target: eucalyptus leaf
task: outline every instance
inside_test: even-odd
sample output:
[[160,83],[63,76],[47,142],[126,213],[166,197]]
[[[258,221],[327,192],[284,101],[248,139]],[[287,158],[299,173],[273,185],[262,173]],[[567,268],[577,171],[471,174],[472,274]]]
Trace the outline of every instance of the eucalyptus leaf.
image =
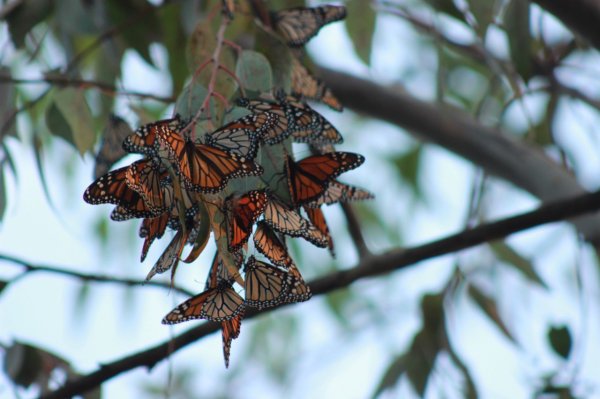
[[571,335],[570,330],[567,325],[563,325],[558,327],[551,327],[548,332],[548,339],[553,350],[556,353],[564,359],[568,359],[570,353],[572,348],[572,339]]
[[266,57],[262,54],[251,50],[244,50],[238,60],[236,67],[236,74],[240,80],[245,89],[258,93],[269,92],[273,86],[272,72],[270,64]]
[[74,144],[79,151],[81,155],[92,149],[96,138],[96,134],[93,129],[93,120],[91,112],[86,99],[84,95],[84,91],[80,89],[69,87],[70,88],[58,89],[54,93],[54,100],[57,107],[61,112],[71,129]]
[[[47,18],[52,12],[55,2],[51,0],[24,0],[20,2],[13,2],[17,5],[6,15],[6,19],[11,38],[16,48],[22,48],[25,44],[25,38],[32,28]],[[10,5],[3,5],[3,7],[8,7]]]
[[544,288],[548,289],[547,286],[538,274],[530,260],[524,257],[503,241],[496,241],[489,244],[492,250],[498,259],[506,264],[511,266],[529,280],[539,285]]
[[355,52],[366,65],[370,64],[373,37],[376,24],[376,14],[370,1],[358,0],[350,0],[346,3],[347,11],[347,16],[345,22],[346,29],[354,47]]
[[509,44],[511,58],[516,70],[526,82],[532,75],[531,32],[530,25],[530,2],[526,0],[511,0],[506,9],[504,22]]
[[413,360],[406,354],[402,354],[402,355],[395,357],[393,361],[389,364],[374,393],[372,397],[375,399],[385,391],[394,387],[406,371],[408,364]]
[[511,342],[516,343],[516,341],[512,334],[500,316],[498,309],[497,303],[493,299],[486,295],[474,285],[469,285],[468,290],[469,295],[483,312],[487,315],[490,319]]

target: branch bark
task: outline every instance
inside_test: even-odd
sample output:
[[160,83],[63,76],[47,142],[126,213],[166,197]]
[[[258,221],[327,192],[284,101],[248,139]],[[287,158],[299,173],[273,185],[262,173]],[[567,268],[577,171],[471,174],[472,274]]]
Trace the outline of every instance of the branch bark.
[[[383,120],[406,129],[420,139],[435,143],[459,155],[481,167],[489,173],[508,181],[537,197],[545,202],[586,192],[573,176],[551,160],[539,149],[514,139],[500,130],[482,125],[463,111],[448,107],[432,105],[405,93],[348,74],[327,69],[320,69],[321,75],[327,84],[346,107],[375,118]],[[600,215],[596,214],[574,220],[573,223],[586,239],[595,245],[600,244]]]
[[[310,286],[314,295],[321,295],[345,287],[358,280],[402,269],[422,261],[494,240],[535,226],[560,220],[600,209],[600,191],[597,192],[541,206],[537,210],[479,226],[423,245],[405,249],[395,249],[379,255],[366,257],[354,268],[334,272],[311,282]],[[68,382],[61,388],[40,397],[40,399],[59,399],[85,393],[117,375],[132,369],[143,366],[150,368],[176,351],[205,336],[218,330],[218,323],[208,322],[191,329],[170,340],[164,342],[153,347],[101,366],[97,371]],[[272,309],[260,312],[252,310],[247,312],[245,319],[254,317],[261,313],[274,310]]]

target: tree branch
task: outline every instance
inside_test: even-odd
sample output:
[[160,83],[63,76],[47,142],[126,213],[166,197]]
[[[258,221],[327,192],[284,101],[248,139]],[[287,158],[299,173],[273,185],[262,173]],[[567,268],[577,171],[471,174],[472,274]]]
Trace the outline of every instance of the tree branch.
[[[557,221],[600,209],[600,190],[593,193],[544,205],[535,210],[495,222],[484,224],[427,244],[405,249],[394,249],[380,255],[366,257],[354,268],[334,272],[311,282],[310,286],[315,296],[324,294],[345,287],[358,280],[402,269],[428,259],[451,253],[497,239],[536,226]],[[143,366],[150,368],[176,351],[205,336],[219,329],[219,324],[211,322],[206,322],[185,332],[170,340],[166,341],[146,350],[133,354],[101,366],[97,371],[68,382],[62,387],[41,397],[40,399],[58,399],[85,393],[117,375],[132,369]],[[260,312],[253,310],[247,311],[246,318],[252,318],[271,309]]]
[[[534,195],[544,202],[580,194],[586,192],[573,176],[552,161],[541,150],[514,139],[500,130],[482,125],[464,111],[449,107],[432,105],[405,93],[348,74],[327,69],[320,69],[321,75],[344,105],[356,111],[391,123],[406,129],[420,139],[433,142],[461,156],[479,166],[491,174],[504,179]],[[575,225],[589,242],[600,244],[600,215],[591,215],[574,221]]]
[[170,286],[172,284],[153,281],[146,282],[134,279],[120,278],[110,276],[94,274],[87,274],[45,265],[35,265],[23,260],[7,255],[0,254],[0,260],[2,260],[18,264],[25,269],[24,273],[16,277],[16,279],[21,278],[29,273],[38,272],[46,272],[70,277],[74,277],[85,282],[90,281],[104,283],[110,283],[128,286],[148,286],[157,287],[169,290],[173,290],[184,294],[188,296],[192,296],[197,294],[177,286]]

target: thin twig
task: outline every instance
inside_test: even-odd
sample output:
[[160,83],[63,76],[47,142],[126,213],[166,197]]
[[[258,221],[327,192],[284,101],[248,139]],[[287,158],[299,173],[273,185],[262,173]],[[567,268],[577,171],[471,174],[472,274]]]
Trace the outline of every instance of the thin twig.
[[25,269],[24,273],[16,277],[16,279],[24,278],[28,273],[41,272],[46,272],[75,278],[85,282],[90,281],[104,283],[118,284],[128,286],[149,286],[172,290],[182,293],[188,296],[193,296],[197,294],[181,287],[175,286],[171,286],[171,284],[151,281],[147,282],[139,280],[126,278],[120,278],[111,276],[95,274],[87,274],[51,266],[43,265],[36,265],[21,259],[7,255],[0,254],[0,260],[8,261],[20,265]]
[[36,79],[29,79],[15,78],[5,74],[0,74],[0,83],[19,84],[54,84],[58,86],[74,86],[82,89],[91,88],[96,88],[107,94],[114,95],[124,95],[156,100],[167,103],[171,103],[175,101],[175,97],[165,97],[152,94],[135,91],[121,90],[117,89],[115,86],[105,82],[101,82],[82,79],[72,78],[62,75],[48,75],[42,78]]
[[361,228],[360,223],[353,208],[352,204],[348,203],[341,203],[342,210],[346,218],[350,235],[354,243],[358,253],[360,260],[368,256],[372,255],[364,239]]
[[[358,280],[399,270],[415,265],[419,262],[506,237],[511,234],[544,224],[559,221],[594,211],[600,209],[600,191],[544,205],[533,211],[479,226],[423,245],[405,249],[394,249],[380,255],[366,257],[355,267],[334,272],[311,282],[310,286],[314,295],[322,295],[347,286]],[[89,374],[68,382],[62,387],[41,397],[40,399],[58,399],[81,394],[93,389],[115,376],[132,369],[143,366],[150,368],[176,351],[219,329],[219,323],[208,322],[192,328],[172,339],[145,350],[103,365],[97,370]],[[249,319],[273,309],[260,311],[249,310],[245,318]]]

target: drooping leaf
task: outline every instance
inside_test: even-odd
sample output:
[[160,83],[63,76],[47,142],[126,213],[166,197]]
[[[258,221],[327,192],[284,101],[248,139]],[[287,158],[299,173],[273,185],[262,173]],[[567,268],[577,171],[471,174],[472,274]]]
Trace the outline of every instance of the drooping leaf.
[[173,82],[173,93],[179,93],[183,86],[188,73],[187,63],[181,61],[185,59],[185,46],[181,45],[185,42],[187,37],[180,19],[181,11],[181,4],[173,3],[163,8],[160,19],[164,36],[164,44],[168,53],[169,73]]
[[[7,120],[9,120],[16,110],[15,109],[16,100],[15,85],[11,84],[7,84],[6,82],[0,85],[0,119],[3,125]],[[0,73],[2,76],[11,77],[11,72],[9,68],[4,66],[0,66]],[[8,135],[16,137],[16,129],[9,131]]]
[[[120,32],[120,37],[124,42],[125,48],[133,48],[150,66],[154,66],[149,49],[151,43],[159,39],[160,24],[159,19],[156,14],[156,8],[145,1],[139,0],[111,0],[106,2],[106,7],[110,20],[110,25],[115,26],[121,25],[125,27]],[[134,18],[143,18],[143,22],[139,22],[134,23]],[[151,27],[154,29],[147,29]]]
[[76,146],[74,142],[73,133],[67,121],[64,117],[62,113],[54,102],[46,109],[45,120],[46,126],[51,134],[52,134],[63,139],[75,147]]
[[374,399],[380,395],[385,391],[394,387],[398,382],[402,376],[406,371],[408,363],[412,361],[407,354],[403,354],[396,357],[388,366],[375,391],[372,397]]
[[530,21],[530,2],[526,0],[511,0],[506,9],[504,20],[505,28],[508,38],[511,59],[516,70],[525,81],[528,81],[532,74],[532,69]]
[[498,0],[489,0],[485,1],[475,0],[467,0],[468,5],[470,11],[474,17],[476,21],[476,31],[479,37],[484,38],[486,33],[489,26],[494,20],[497,11],[498,4]]
[[236,67],[236,74],[240,80],[245,89],[258,93],[267,92],[273,87],[272,73],[270,64],[266,57],[260,53],[250,50],[244,50],[238,60]]
[[483,293],[480,289],[473,285],[469,285],[468,290],[469,295],[479,307],[490,319],[500,330],[508,339],[514,343],[516,342],[510,331],[500,316],[498,309],[497,304],[493,299]]
[[[6,186],[3,167],[1,168],[0,169],[0,222],[3,218],[6,210],[7,204],[7,197]],[[1,287],[0,290],[4,288],[5,287]]]
[[33,147],[36,165],[42,186],[43,191],[46,197],[46,199],[51,209],[56,212],[56,208],[51,198],[45,174],[43,166],[43,158],[42,149],[43,145],[42,141],[37,134],[33,139]]
[[351,40],[355,51],[358,56],[366,65],[370,65],[370,60],[372,48],[372,43],[376,22],[376,14],[370,1],[358,0],[350,0],[346,3],[347,11],[347,16],[345,22],[346,29]]
[[533,266],[532,262],[528,259],[524,257],[503,241],[496,241],[489,244],[492,250],[499,260],[513,267],[525,277],[529,280],[547,289],[547,286],[538,274]]
[[393,165],[400,176],[407,184],[417,199],[422,199],[424,198],[422,190],[419,183],[420,168],[421,164],[421,159],[423,152],[423,145],[417,145],[400,155],[395,157],[391,160]]
[[2,293],[5,288],[9,286],[8,285],[11,283],[9,281],[1,280],[0,281],[0,293]]
[[63,89],[56,89],[54,96],[54,100],[57,107],[60,111],[70,127],[73,137],[72,141],[82,156],[86,152],[92,149],[96,138],[96,134],[93,129],[93,120],[92,115],[83,91],[75,88],[65,88]]
[[[22,48],[25,43],[25,37],[33,27],[44,20],[51,14],[55,2],[51,0],[25,0],[20,2],[15,2],[15,7],[6,15],[6,19],[11,38],[16,48]],[[10,3],[3,6],[10,6]]]
[[551,346],[555,353],[556,353],[564,359],[568,359],[570,353],[572,348],[572,340],[570,330],[568,326],[562,325],[563,326],[556,327],[554,326],[549,329],[548,334],[548,339]]
[[425,0],[431,7],[440,12],[455,18],[459,20],[464,20],[464,15],[456,6],[453,0]]
[[[188,119],[196,116],[203,103],[207,97],[208,91],[203,85],[196,83],[192,83],[185,86],[182,92],[178,98],[175,105],[175,112],[181,115],[183,118]],[[214,104],[214,102],[211,98],[210,105]]]
[[349,321],[347,316],[344,312],[345,307],[348,302],[352,297],[352,292],[348,289],[343,289],[341,290],[337,290],[330,293],[325,296],[325,302],[327,306],[338,322],[344,327],[349,327]]
[[531,129],[527,137],[528,139],[533,135],[533,141],[539,145],[545,147],[554,144],[554,134],[553,130],[555,125],[555,119],[557,115],[559,101],[561,96],[557,92],[552,92],[546,106],[545,115],[541,118],[540,122]]

